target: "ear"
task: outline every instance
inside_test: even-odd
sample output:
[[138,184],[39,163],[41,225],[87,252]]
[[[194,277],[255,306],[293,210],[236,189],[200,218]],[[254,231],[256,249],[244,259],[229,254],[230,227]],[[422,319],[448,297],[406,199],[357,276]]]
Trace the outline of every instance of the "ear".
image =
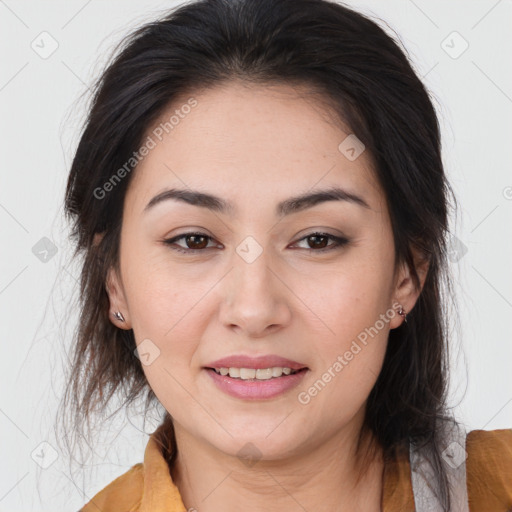
[[[116,270],[112,267],[107,271],[106,288],[110,303],[109,314],[109,318],[113,324],[122,329],[128,330],[132,328],[127,302],[122,282]],[[118,312],[124,317],[124,321],[117,318],[113,313]]]
[[[112,266],[108,271],[105,285],[110,304],[109,311],[109,319],[114,325],[122,329],[128,330],[132,328],[125,295],[121,280],[116,271]],[[94,236],[93,245],[96,246],[101,242],[105,233],[96,233]],[[113,313],[118,312],[124,317],[124,321],[117,318]]]
[[[393,304],[392,308],[398,313],[401,306],[406,314],[409,314],[414,307],[419,296],[423,288],[429,267],[429,261],[422,252],[414,248],[411,248],[412,253],[416,270],[420,283],[420,289],[416,288],[412,279],[411,270],[407,264],[403,263],[398,270],[394,285],[393,296]],[[405,321],[401,315],[396,314],[390,321],[390,328],[392,329],[400,326]]]

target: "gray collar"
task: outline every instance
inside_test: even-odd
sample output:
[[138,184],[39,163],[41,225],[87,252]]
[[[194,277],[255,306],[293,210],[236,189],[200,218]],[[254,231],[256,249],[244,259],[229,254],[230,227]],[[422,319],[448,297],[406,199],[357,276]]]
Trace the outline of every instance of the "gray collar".
[[[441,460],[446,472],[450,488],[450,495],[451,503],[450,512],[469,512],[466,479],[466,430],[453,420],[441,422],[442,426],[441,431],[443,437],[441,443],[442,451]],[[439,499],[439,488],[436,482],[435,475],[428,446],[420,450],[411,442],[409,454],[410,460],[412,485],[416,512],[443,512]]]

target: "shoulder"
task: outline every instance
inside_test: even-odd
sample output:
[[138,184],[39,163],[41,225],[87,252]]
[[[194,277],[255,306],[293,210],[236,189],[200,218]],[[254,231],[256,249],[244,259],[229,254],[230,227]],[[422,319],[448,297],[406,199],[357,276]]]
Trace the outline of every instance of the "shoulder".
[[466,450],[467,456],[466,463],[467,483],[469,503],[471,510],[508,510],[504,507],[512,507],[512,429],[488,430],[473,430],[468,433],[466,439]]
[[79,510],[79,512],[138,512],[144,485],[143,464],[139,463],[133,466],[126,472],[114,480],[103,489],[96,494],[86,505]]
[[489,431],[481,430],[473,430],[468,433],[466,439],[467,463],[468,469],[474,472],[485,473],[499,469],[510,472],[512,471],[512,429],[502,429]]

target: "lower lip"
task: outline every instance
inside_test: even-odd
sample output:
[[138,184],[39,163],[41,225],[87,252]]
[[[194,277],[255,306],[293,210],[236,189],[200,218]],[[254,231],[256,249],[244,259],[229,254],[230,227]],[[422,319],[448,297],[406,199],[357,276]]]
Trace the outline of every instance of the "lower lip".
[[219,389],[231,396],[244,399],[266,399],[275,397],[297,386],[304,377],[308,370],[304,369],[296,373],[266,380],[243,380],[217,374],[213,369],[205,369]]

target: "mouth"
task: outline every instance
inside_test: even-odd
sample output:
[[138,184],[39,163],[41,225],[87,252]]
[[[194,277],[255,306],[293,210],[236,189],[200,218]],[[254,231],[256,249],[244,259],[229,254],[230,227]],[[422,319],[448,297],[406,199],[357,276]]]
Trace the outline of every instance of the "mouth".
[[245,400],[267,400],[277,398],[290,392],[302,382],[310,368],[305,367],[294,369],[287,367],[249,368],[223,367],[203,367],[206,373],[217,388],[224,393],[238,399]]
[[203,368],[215,386],[224,393],[243,400],[258,400],[275,398],[289,392],[303,381],[306,375],[310,370],[305,364],[276,354],[266,354],[257,356],[240,353],[230,355],[207,363]]

